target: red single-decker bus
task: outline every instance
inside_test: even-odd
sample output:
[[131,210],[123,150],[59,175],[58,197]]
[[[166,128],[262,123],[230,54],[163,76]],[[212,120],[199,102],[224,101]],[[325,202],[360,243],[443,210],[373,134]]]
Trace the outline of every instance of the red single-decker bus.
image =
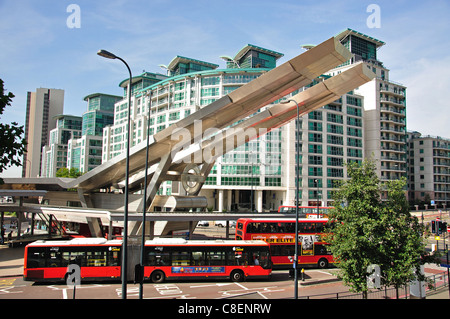
[[[176,279],[188,277],[207,278],[228,278],[234,281],[241,281],[251,277],[269,278],[272,271],[269,245],[263,241],[251,241],[215,240],[208,241],[186,240],[179,238],[164,238],[145,242],[144,257],[144,279],[157,283],[162,282],[167,279]],[[101,238],[80,238],[67,241],[37,241],[26,246],[24,261],[24,279],[31,281],[65,281],[67,277],[67,269],[70,264],[80,265],[81,281],[119,280],[121,275],[121,262],[122,240],[107,241]]]

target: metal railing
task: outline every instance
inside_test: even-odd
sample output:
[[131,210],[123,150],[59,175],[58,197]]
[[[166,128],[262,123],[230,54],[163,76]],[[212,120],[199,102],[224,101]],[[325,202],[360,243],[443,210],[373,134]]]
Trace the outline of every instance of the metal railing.
[[[427,277],[426,294],[433,294],[442,290],[449,285],[449,280],[448,275],[446,270],[442,272],[437,274],[431,275]],[[304,296],[299,296],[299,299],[364,299],[363,294],[346,291],[347,292],[342,292]],[[369,291],[367,295],[367,299],[397,299],[397,290],[393,287],[385,287],[380,289]],[[398,289],[398,299],[411,299],[410,289],[409,285],[407,285]]]

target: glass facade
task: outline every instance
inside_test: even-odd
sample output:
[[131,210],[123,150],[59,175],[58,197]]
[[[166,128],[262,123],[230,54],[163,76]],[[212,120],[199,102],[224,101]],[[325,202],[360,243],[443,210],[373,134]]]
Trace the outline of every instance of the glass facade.
[[[297,139],[292,139],[288,136],[295,136],[295,121],[280,128],[275,129],[259,138],[243,145],[217,159],[201,192],[208,198],[208,205],[217,210],[250,210],[253,203],[253,209],[276,210],[280,205],[293,203],[295,182],[295,146],[296,140],[300,145],[300,173],[298,177],[302,186],[299,196],[303,205],[316,205],[318,200],[325,205],[330,203],[332,190],[337,180],[346,178],[346,172],[343,166],[347,161],[361,161],[364,155],[363,108],[363,98],[352,92],[324,107],[303,116],[299,124],[300,134]],[[187,70],[183,64],[188,58],[176,57],[168,67],[170,74],[178,74],[148,87],[134,95],[132,99],[131,116],[133,131],[132,146],[144,140],[147,134],[154,134],[251,81],[276,66],[276,61],[283,54],[249,45],[236,56],[236,63],[227,62],[227,70],[212,69],[181,74]],[[115,104],[115,124],[104,129],[103,158],[104,163],[125,150],[127,107],[127,100],[123,99]],[[164,183],[159,194],[175,194],[172,189],[172,183]]]
[[353,35],[351,35],[341,43],[345,46],[354,54],[358,57],[363,60],[377,60],[377,50],[376,52],[377,45],[374,43]]
[[[354,90],[358,94],[364,97],[364,101],[347,97],[347,113],[352,116],[347,118],[347,142],[349,146],[347,156],[359,156],[361,152],[353,147],[361,143],[357,140],[361,137],[370,141],[366,146],[362,156],[376,160],[377,166],[377,172],[382,181],[395,180],[407,175],[406,166],[406,87],[401,84],[389,80],[389,70],[384,67],[382,62],[378,61],[377,50],[386,43],[351,29],[347,29],[336,36],[353,54],[352,59],[335,69],[330,71],[329,75],[335,75],[348,69],[347,65],[363,61],[368,69],[375,73],[375,79]],[[363,101],[364,106],[363,110],[364,126],[358,119],[359,114],[358,108]],[[385,191],[382,195],[385,199],[387,195]]]
[[68,144],[70,139],[74,138],[78,138],[81,136],[82,118],[77,116],[65,115],[59,115],[56,119],[57,127],[50,131],[48,145],[43,146],[41,171],[40,176],[43,177],[55,177],[58,169],[66,167],[68,157]]

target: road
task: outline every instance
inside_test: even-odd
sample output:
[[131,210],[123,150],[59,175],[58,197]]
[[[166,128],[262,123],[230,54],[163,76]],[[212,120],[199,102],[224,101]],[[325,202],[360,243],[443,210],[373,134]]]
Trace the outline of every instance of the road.
[[[160,284],[144,283],[144,298],[149,299],[217,299],[238,297],[243,298],[247,296],[253,299],[284,299],[293,297],[293,280],[289,278],[288,271],[274,271],[271,280],[260,281],[250,280],[243,282],[194,280],[173,282],[169,281]],[[73,299],[74,288],[63,284],[39,284],[23,281],[22,277],[6,277],[0,279],[0,299]],[[306,271],[305,281],[299,281],[299,297],[332,292],[342,292],[348,290],[336,278],[334,273],[337,269],[323,270],[311,269]],[[110,283],[99,283],[83,284],[75,288],[75,299],[117,299],[122,298],[122,289],[120,281]],[[138,299],[139,285],[130,282],[127,286],[127,299]]]
[[[293,280],[289,278],[288,271],[274,271],[271,280],[258,281],[252,280],[236,283],[225,280],[221,281],[204,280],[170,281],[160,284],[144,283],[144,298],[157,300],[166,299],[209,299],[238,298],[267,299],[272,300],[291,299],[294,295],[294,287]],[[72,299],[74,295],[73,287],[69,287],[64,284],[37,284],[30,282],[25,282],[20,275],[23,271],[23,248],[8,249],[0,251],[0,299]],[[337,268],[324,270],[314,269],[305,269],[305,281],[299,280],[299,298],[321,295],[315,299],[336,298],[336,294],[339,293],[339,299],[349,294],[348,290],[336,276]],[[103,299],[116,300],[122,298],[121,282],[101,283],[83,284],[75,289],[75,299],[87,300],[94,299]],[[211,226],[203,228],[197,228],[195,234],[198,239],[204,236],[211,238],[224,236],[225,229]],[[129,282],[127,292],[127,299],[138,299],[139,286]],[[432,269],[426,267],[427,275],[443,272],[444,268]],[[9,256],[8,260],[3,260],[7,251]],[[448,298],[448,292],[440,298]],[[231,237],[235,229],[230,229]],[[381,294],[375,298],[384,298]]]

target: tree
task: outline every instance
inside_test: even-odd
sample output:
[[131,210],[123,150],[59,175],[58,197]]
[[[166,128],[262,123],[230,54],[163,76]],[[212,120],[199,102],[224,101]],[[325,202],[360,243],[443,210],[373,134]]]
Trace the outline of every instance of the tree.
[[[361,292],[367,298],[368,286],[367,288],[368,267],[373,264],[380,265],[382,283],[386,285],[393,285],[397,288],[409,282],[419,271],[420,265],[424,263],[423,257],[425,250],[422,235],[423,229],[416,218],[412,217],[409,212],[404,190],[405,180],[395,181],[383,185],[375,173],[375,164],[371,161],[365,160],[361,165],[354,163],[348,163],[347,170],[349,179],[343,182],[334,194],[335,207],[330,213],[331,226],[328,230],[327,240],[330,244],[330,248],[341,269],[340,276],[353,291]],[[386,202],[381,201],[382,186],[387,190],[388,198]]]
[[[23,155],[26,150],[26,141],[22,136],[24,133],[24,126],[19,126],[15,121],[9,124],[0,123],[0,152],[1,156],[0,163],[0,173],[2,173],[6,168],[14,165],[21,166],[22,164],[21,160]],[[10,106],[13,98],[15,97],[13,93],[10,92],[6,94],[4,90],[4,81],[0,78],[0,115],[2,115],[6,106]],[[0,178],[0,184],[4,183],[2,178]]]
[[82,173],[80,173],[78,169],[71,167],[73,168],[67,169],[69,168],[60,168],[56,173],[56,177],[75,178],[76,178],[82,175]]
[[333,196],[335,207],[329,214],[332,226],[327,240],[330,244],[330,248],[341,270],[340,276],[353,291],[367,293],[367,266],[378,263],[378,245],[375,236],[380,233],[381,224],[378,218],[381,208],[379,180],[375,173],[374,163],[364,161],[360,167],[355,163],[349,163],[347,167],[348,181],[343,182]]
[[425,256],[425,245],[422,235],[424,231],[423,225],[419,223],[418,219],[410,214],[408,203],[405,196],[404,188],[406,184],[406,178],[387,182],[387,200],[384,204],[383,213],[380,217],[385,229],[383,236],[380,242],[381,267],[382,279],[382,283],[387,286],[393,285],[396,289],[397,299],[399,288],[405,285],[417,276],[420,280],[424,280],[423,276],[420,272],[420,265],[426,262],[434,261]]

